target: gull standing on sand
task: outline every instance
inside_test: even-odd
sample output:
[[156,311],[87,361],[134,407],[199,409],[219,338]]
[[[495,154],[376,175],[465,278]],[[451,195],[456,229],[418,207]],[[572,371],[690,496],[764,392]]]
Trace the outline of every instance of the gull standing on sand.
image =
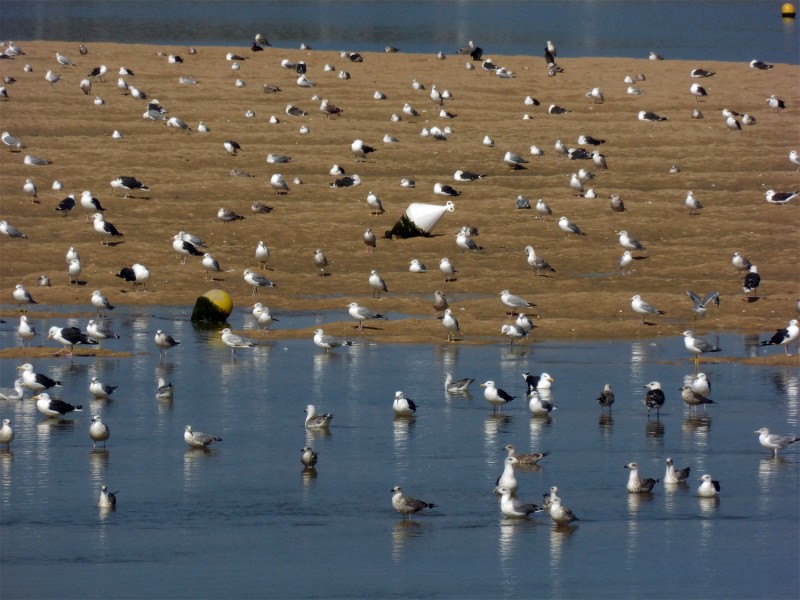
[[504,390],[496,387],[495,381],[491,380],[479,385],[485,388],[484,397],[493,407],[493,412],[496,412],[498,407],[500,407],[515,399],[515,396],[510,395]]
[[739,272],[748,271],[752,265],[752,264],[748,258],[744,256],[739,252],[735,252],[732,257],[732,264]]
[[325,276],[329,274],[326,271],[326,267],[330,264],[321,248],[316,249],[312,258],[314,264],[320,271],[319,276]]
[[347,340],[330,335],[325,334],[321,328],[315,330],[313,338],[314,343],[319,347],[325,349],[327,354],[329,350],[344,346],[352,346],[353,342],[349,340]]
[[501,495],[500,506],[501,513],[506,517],[511,518],[524,518],[531,514],[543,510],[537,504],[527,504],[512,496],[511,489],[504,487],[498,487],[497,492]]
[[106,443],[110,436],[110,431],[108,427],[101,419],[100,415],[94,415],[89,428],[89,435],[93,442],[95,448],[98,442],[103,442],[103,447],[106,448]]
[[654,486],[659,480],[650,478],[640,478],[637,463],[633,462],[628,464],[623,467],[630,470],[629,478],[627,484],[627,491],[630,493],[647,493],[651,492]]
[[751,265],[749,271],[744,277],[742,290],[745,294],[752,293],[751,298],[755,298],[756,291],[760,284],[761,278],[756,265]]
[[55,355],[57,355],[69,348],[71,356],[75,345],[83,344],[86,345],[96,345],[99,343],[92,339],[86,334],[76,327],[63,327],[53,326],[49,328],[48,339],[53,339],[65,346]]
[[381,296],[381,292],[389,293],[389,291],[385,281],[379,276],[377,270],[372,269],[370,273],[368,280],[368,285],[372,288],[373,292],[373,298],[376,297],[376,292],[379,300]]
[[364,232],[362,236],[362,240],[366,247],[367,252],[371,252],[375,250],[377,241],[376,237],[374,233],[371,228],[367,228]]
[[648,410],[648,419],[653,408],[657,411],[657,419],[660,415],[660,408],[665,404],[665,395],[662,389],[660,382],[654,381],[642,386],[648,390],[643,401]]
[[565,232],[565,238],[566,240],[569,234],[574,234],[580,236],[584,236],[586,235],[576,224],[572,222],[566,217],[562,216],[559,220],[558,224],[560,229]]
[[363,321],[378,319],[385,319],[386,317],[382,314],[375,312],[366,307],[359,306],[357,302],[352,302],[347,306],[350,317],[359,322],[357,329],[363,330]]
[[269,258],[270,253],[268,248],[263,241],[259,241],[257,247],[255,251],[255,256],[259,263],[259,267],[263,269],[266,268],[266,264]]
[[786,435],[770,434],[769,429],[765,427],[757,430],[753,433],[759,434],[759,443],[764,447],[773,451],[773,456],[777,458],[778,450],[784,449],[793,443],[800,441],[800,437],[792,435]]
[[500,292],[500,299],[503,304],[511,309],[511,316],[515,316],[517,309],[524,308],[532,308],[536,305],[518,296],[511,294],[507,289]]
[[691,468],[687,467],[679,470],[674,469],[673,459],[669,457],[665,459],[666,467],[665,475],[663,481],[666,484],[679,484],[685,482],[689,476]]
[[634,250],[643,251],[647,249],[635,239],[629,235],[627,231],[624,230],[619,232],[619,242],[621,246],[627,250]]
[[288,193],[290,190],[287,183],[284,178],[282,174],[276,173],[271,176],[270,183],[271,187],[274,189],[277,195],[282,195]]
[[391,489],[392,494],[391,506],[406,519],[412,514],[419,512],[425,509],[432,509],[437,505],[416,499],[410,496],[404,495],[402,488],[400,486],[396,486]]
[[451,309],[445,308],[442,320],[442,326],[447,332],[447,342],[455,341],[455,336],[460,330],[458,321],[452,313]]
[[305,410],[306,415],[305,420],[305,427],[308,429],[327,429],[334,415],[328,413],[316,415],[316,407],[312,404],[308,404]]
[[645,324],[645,315],[662,315],[666,312],[657,309],[642,299],[640,295],[636,294],[631,299],[631,307],[633,311],[642,315],[642,324]]
[[9,240],[13,238],[17,238],[28,239],[27,235],[26,235],[15,227],[11,225],[3,219],[0,223],[0,233],[1,233],[9,237]]
[[28,195],[32,196],[35,201],[38,196],[37,188],[34,182],[30,179],[26,179],[26,180],[23,186],[23,192]]
[[458,272],[449,258],[445,257],[440,260],[439,267],[440,271],[443,273],[445,282],[449,282],[453,280],[453,275]]
[[427,273],[427,267],[417,259],[412,259],[410,262],[409,271],[413,273]]
[[253,287],[252,295],[256,295],[259,287],[276,287],[273,282],[262,275],[254,272],[250,269],[246,269],[243,274],[244,281]]
[[[759,345],[763,347],[773,345],[783,345],[786,356],[791,356],[788,349],[788,346],[800,337],[800,325],[797,319],[791,319],[786,328],[778,329],[769,340],[761,341]],[[25,319],[24,315],[21,319]]]
[[101,241],[101,245],[109,245],[107,238],[110,237],[124,237],[122,233],[118,231],[116,227],[111,223],[105,221],[102,213],[97,212],[93,216],[93,224],[94,230],[102,236]]
[[696,199],[691,191],[689,191],[685,199],[684,204],[688,208],[690,216],[697,214],[697,211],[701,210],[705,207]]
[[532,246],[526,246],[524,250],[527,254],[527,264],[532,267],[534,274],[538,276],[542,270],[555,273],[555,271],[547,261],[537,254]]
[[232,332],[230,328],[224,328],[221,333],[221,338],[224,344],[230,348],[231,348],[232,356],[234,359],[236,355],[236,349],[247,348],[252,348],[256,346],[256,344]]
[[90,190],[86,190],[81,193],[80,203],[83,209],[87,211],[87,221],[89,217],[89,213],[102,212],[106,211],[101,205],[98,199],[93,196]]
[[180,342],[176,340],[171,336],[159,329],[156,333],[154,337],[155,344],[160,348],[160,361],[163,362],[166,351],[175,346],[180,344]]
[[216,437],[206,433],[193,430],[191,425],[185,425],[184,440],[191,448],[207,448],[214,443],[222,441],[222,438]]

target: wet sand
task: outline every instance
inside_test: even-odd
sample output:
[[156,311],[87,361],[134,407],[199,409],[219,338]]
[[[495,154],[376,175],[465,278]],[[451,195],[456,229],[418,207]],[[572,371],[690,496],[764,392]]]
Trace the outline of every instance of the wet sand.
[[[28,55],[0,63],[0,72],[17,78],[1,106],[3,127],[27,145],[21,153],[3,151],[0,163],[1,217],[27,234],[29,240],[0,240],[0,286],[7,320],[17,317],[10,293],[21,282],[42,305],[74,304],[79,314],[92,314],[89,296],[98,288],[115,304],[192,306],[196,297],[215,287],[230,292],[238,312],[261,300],[278,318],[283,310],[341,310],[341,321],[325,325],[326,332],[390,341],[446,343],[446,335],[431,305],[433,290],[444,290],[462,328],[458,343],[497,343],[508,317],[498,295],[504,288],[533,302],[534,340],[679,336],[683,330],[761,332],[774,330],[795,316],[800,280],[797,264],[800,201],[781,206],[765,203],[765,190],[797,190],[800,180],[787,154],[799,146],[800,67],[783,65],[761,72],[738,63],[601,59],[559,59],[565,73],[549,78],[542,57],[492,57],[518,75],[506,80],[481,70],[466,71],[466,57],[365,53],[363,63],[351,63],[337,53],[293,50],[200,47],[193,57],[183,48],[93,43],[83,57],[71,43],[19,42]],[[443,204],[449,199],[431,192],[437,181],[462,191],[430,237],[390,240],[382,238],[412,202]],[[110,246],[103,246],[79,205],[66,219],[53,209],[70,192],[78,197],[87,189],[106,207],[105,217],[125,235]],[[148,102],[121,93],[115,84],[122,64],[136,73],[127,79],[193,128],[189,134],[142,118]],[[170,242],[180,229],[200,236],[226,271],[208,281],[197,257],[182,265]],[[553,149],[557,139],[574,148],[581,133],[601,138],[609,170],[558,156]],[[263,239],[272,251],[265,275],[278,284],[252,297],[241,271],[259,267],[253,249]],[[738,250],[758,266],[762,279],[755,301],[747,301],[730,256]],[[352,300],[381,312],[403,312],[408,318],[369,323],[362,333],[355,332],[345,309]],[[629,274],[620,274],[618,231],[625,229],[646,246]],[[135,262],[147,265],[153,274],[144,293],[113,275]],[[720,292],[721,304],[696,321],[686,291]],[[580,167],[592,171],[596,200],[573,196],[567,181]],[[455,246],[455,235],[462,225],[478,227],[481,251],[465,254]],[[120,175],[135,176],[151,189],[126,199],[108,183]],[[758,123],[731,134],[720,113],[723,107],[755,116]],[[70,245],[79,251],[83,266],[79,285],[68,285],[64,255]],[[295,73],[279,66],[283,58],[305,61],[315,88],[298,88]],[[542,198],[554,209],[548,220],[514,206],[518,193],[532,201]],[[526,262],[526,245],[532,245],[557,271],[535,277]],[[432,84],[455,95],[445,106],[455,119],[441,119],[428,96]],[[334,163],[362,178],[361,186],[332,190]],[[642,320],[629,306],[636,293],[667,314]],[[107,64],[109,73],[85,96],[78,83],[97,65]],[[366,277],[377,268],[391,293],[374,300]],[[556,221],[565,214],[588,235],[566,239]],[[508,149],[529,159],[525,170],[510,171],[501,160]],[[311,261],[315,248],[322,248],[331,263],[328,276],[321,277]],[[349,149],[357,137],[378,150],[358,163]],[[447,142],[419,136],[422,127],[453,127]],[[444,283],[437,264],[447,255],[459,270],[454,281]],[[627,95],[624,76],[644,73],[641,96]],[[269,186],[270,175],[281,172],[292,190],[278,197]],[[344,109],[341,117],[325,118],[314,94]],[[485,179],[467,184],[453,181],[456,169],[485,173]],[[705,205],[700,215],[690,215],[683,202],[688,189]],[[364,200],[371,189],[381,198],[386,213],[374,216]],[[367,226],[379,234],[376,252],[368,253],[360,237]],[[224,224],[215,218],[220,206],[236,211],[246,219]],[[669,119],[658,123],[637,121],[638,110],[653,111]],[[277,323],[274,331],[252,336],[303,337],[310,331],[282,331]],[[605,103],[593,105],[584,95],[594,85],[604,90]],[[773,93],[784,99],[787,109],[773,113],[764,101]],[[408,101],[421,116],[390,122]],[[78,67],[66,70],[55,63],[56,49],[70,56]],[[627,210],[620,214],[610,211],[608,195],[620,194]],[[698,81],[710,94],[699,103],[687,90]],[[44,167],[22,164],[25,153],[53,161]],[[234,72],[224,54],[236,51],[247,57]],[[709,79],[691,79],[688,73],[698,66],[717,73]],[[27,177],[39,186],[35,202],[21,190]],[[426,275],[407,271],[412,257],[428,265]],[[290,155],[289,164],[267,164],[267,153]],[[228,157],[224,140],[237,140],[243,151]],[[268,215],[250,212],[255,200],[274,208]],[[305,118],[286,115],[287,103],[307,110]],[[63,76],[53,87],[43,79],[47,68]],[[550,103],[567,107],[568,114],[548,115]],[[36,279],[46,272],[53,287],[37,287]],[[198,85],[179,85],[179,75],[197,78]],[[184,64],[168,64],[166,54],[181,54]],[[768,361],[784,361],[782,348],[772,350]],[[416,189],[400,188],[403,177],[416,179]],[[264,94],[264,83],[279,85],[281,92]],[[200,119],[212,130],[204,135],[195,130]],[[231,177],[231,168],[251,173],[254,177]],[[396,145],[381,142],[387,132],[400,140]],[[411,89],[413,78],[425,83],[424,92]],[[493,149],[480,144],[486,134],[496,141]],[[64,192],[49,189],[55,179],[64,182]],[[529,155],[533,144],[543,149],[544,157]],[[524,105],[526,95],[538,99],[540,106]],[[241,329],[242,319],[234,313],[230,324]],[[338,70],[350,71],[351,80],[338,79]],[[51,320],[33,311],[37,323]],[[706,118],[690,118],[696,107]],[[376,89],[388,99],[373,99]]]

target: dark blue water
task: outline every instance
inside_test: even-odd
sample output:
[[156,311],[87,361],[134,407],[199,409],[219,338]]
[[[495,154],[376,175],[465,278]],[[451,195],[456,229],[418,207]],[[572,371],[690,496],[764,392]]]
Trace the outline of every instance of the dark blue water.
[[[117,308],[109,323],[123,338],[106,346],[133,354],[125,358],[63,357],[32,360],[37,370],[64,381],[57,395],[85,409],[62,422],[42,417],[31,400],[0,402],[0,418],[11,418],[17,434],[10,451],[0,450],[0,595],[4,598],[610,598],[673,597],[722,598],[794,598],[800,584],[799,520],[800,448],[786,450],[776,459],[759,445],[753,431],[763,425],[784,433],[798,432],[800,377],[795,368],[733,364],[704,364],[717,404],[697,413],[682,406],[677,389],[693,370],[680,338],[589,343],[536,341],[522,346],[390,345],[365,342],[327,354],[308,340],[268,340],[234,360],[216,331],[193,327],[185,308]],[[492,491],[508,442],[523,450],[550,450],[540,469],[518,473],[520,498],[536,502],[552,484],[582,521],[570,529],[554,528],[546,514],[517,522],[502,518]],[[637,460],[644,476],[663,477],[665,457],[693,470],[688,486],[669,489],[657,484],[654,495],[627,494],[624,464]],[[532,418],[524,400],[522,370],[553,375],[552,400],[559,406],[549,419]],[[390,508],[390,490],[396,484],[437,507],[406,522]],[[750,356],[778,350],[758,348],[758,337],[729,335],[719,341],[727,356]],[[494,415],[477,384],[491,378],[518,398]],[[643,384],[659,379],[668,398],[659,420],[646,418]],[[280,327],[310,327],[344,319],[344,314],[276,314]],[[224,439],[209,452],[189,449],[181,439],[186,423]],[[307,403],[334,414],[329,434],[307,433],[302,424]],[[445,395],[441,380],[446,371],[477,378],[470,396]],[[100,414],[112,430],[107,449],[93,449],[87,432],[92,414]],[[400,389],[420,407],[413,421],[393,419],[391,400]],[[40,331],[54,324],[84,325],[92,315],[79,307],[65,307],[79,319],[30,317]],[[120,490],[118,510],[105,514],[94,506],[101,482]],[[722,483],[719,502],[696,497],[697,477],[707,472]],[[152,336],[160,327],[181,341],[161,365]],[[618,397],[611,416],[601,417],[595,400],[604,383],[612,383]],[[110,401],[92,400],[87,391],[92,376],[119,387]],[[315,476],[304,475],[298,456],[306,444],[321,453]],[[156,401],[153,388],[159,375],[176,385],[173,403]],[[20,358],[0,362],[0,385],[9,386]],[[19,345],[11,322],[0,329],[0,347]],[[238,310],[230,320],[236,329],[254,327],[250,315]]]
[[255,33],[261,32],[277,47],[296,48],[303,42],[318,50],[382,51],[389,44],[410,53],[453,53],[470,39],[491,55],[539,55],[547,39],[556,42],[560,58],[598,56],[645,58],[654,50],[669,59],[740,61],[760,60],[796,64],[800,61],[800,32],[796,20],[783,20],[780,15],[781,2],[719,0],[667,1],[635,0],[557,0],[477,1],[310,0],[246,2],[98,0],[94,1],[26,0],[3,0],[0,38],[19,40],[36,39],[84,42],[105,41],[166,45],[216,45],[240,47],[250,44]]

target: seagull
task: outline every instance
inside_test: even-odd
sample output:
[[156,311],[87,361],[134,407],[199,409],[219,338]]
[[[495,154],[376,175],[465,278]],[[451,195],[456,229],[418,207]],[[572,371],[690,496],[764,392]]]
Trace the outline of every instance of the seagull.
[[259,267],[263,269],[266,267],[266,263],[269,257],[269,250],[263,241],[259,241],[256,248],[255,252],[255,256],[259,261]]
[[689,91],[691,95],[695,96],[697,102],[699,99],[708,95],[705,89],[697,83],[693,83],[690,87]]
[[32,364],[26,363],[17,367],[17,371],[22,371],[22,384],[27,388],[31,390],[35,393],[43,391],[56,386],[60,387],[62,382],[54,380],[43,374],[34,372]]
[[726,116],[726,125],[729,129],[731,133],[741,130],[741,125],[739,121],[732,115]]
[[667,117],[657,115],[656,113],[645,111],[640,111],[638,114],[638,120],[643,121],[648,121],[653,122],[664,121],[668,120]]
[[689,406],[696,407],[701,405],[716,403],[706,396],[694,391],[692,384],[684,384],[681,389],[681,397],[684,403]]
[[518,462],[519,466],[534,466],[538,464],[540,460],[549,455],[551,452],[538,453],[518,454],[513,445],[509,444],[502,448],[507,451],[507,456],[515,458]]
[[396,416],[408,417],[414,415],[417,409],[416,404],[412,400],[405,397],[403,391],[396,391],[394,400],[393,401],[393,410]]
[[97,505],[98,508],[109,510],[116,510],[116,496],[119,492],[119,489],[115,492],[109,492],[107,487],[104,483],[102,486],[101,484],[101,489]]
[[176,340],[170,335],[158,329],[154,337],[155,344],[160,348],[160,361],[163,362],[166,351],[175,346],[180,344],[180,342]]
[[515,497],[512,497],[512,493],[510,489],[505,487],[501,487],[496,490],[501,494],[500,507],[501,513],[508,518],[525,518],[530,514],[542,511],[541,507],[535,504],[525,504]]
[[461,182],[469,182],[479,180],[485,178],[486,174],[481,174],[468,171],[458,170],[454,174],[454,180]]
[[453,394],[468,393],[469,385],[474,382],[474,378],[465,378],[454,380],[451,373],[445,373],[445,383],[444,385],[446,393]]
[[745,271],[749,271],[752,265],[749,259],[738,252],[735,252],[732,257],[732,263],[734,267],[740,272]]
[[223,272],[216,258],[208,252],[202,254],[203,258],[201,260],[201,264],[206,272],[205,278],[208,280],[209,276],[213,279],[212,273],[217,272]]
[[76,327],[61,327],[53,326],[49,328],[48,339],[53,339],[65,346],[56,355],[64,351],[69,347],[71,356],[75,345],[83,344],[88,345],[96,345],[99,343],[92,339],[86,334]]
[[351,187],[357,186],[361,184],[361,179],[358,174],[354,174],[351,176],[345,176],[335,180],[334,182],[330,184],[330,187],[338,188]]
[[276,287],[273,282],[262,275],[254,272],[250,269],[246,269],[243,274],[244,281],[253,287],[252,295],[256,295],[259,287]]
[[625,465],[625,468],[630,469],[629,479],[627,485],[627,491],[630,493],[647,493],[651,492],[654,486],[659,480],[650,478],[645,479],[639,477],[638,464],[633,462]]
[[466,228],[462,228],[460,232],[457,234],[455,242],[458,247],[468,252],[471,250],[475,251],[482,250],[482,247],[477,244],[468,234]]
[[76,202],[74,194],[70,194],[59,202],[55,209],[56,211],[61,212],[64,217],[66,218],[72,209],[76,206]]
[[538,199],[535,208],[538,213],[542,215],[542,219],[545,220],[545,217],[552,215],[552,210],[542,199]]
[[[792,319],[785,328],[778,329],[769,340],[761,341],[760,344],[763,347],[773,345],[783,345],[786,356],[791,356],[788,350],[788,346],[800,337],[800,325],[797,319]],[[25,319],[24,315],[21,319]]]
[[195,245],[188,241],[184,240],[180,234],[173,235],[172,248],[181,255],[181,264],[185,264],[187,256],[203,256],[203,253],[199,251]]
[[214,443],[222,441],[222,439],[203,432],[193,431],[191,425],[185,425],[184,440],[191,448],[207,448]]
[[454,274],[458,272],[455,268],[452,262],[446,256],[440,260],[439,267],[440,271],[443,273],[445,282],[449,282],[453,280]]
[[[24,393],[23,382],[22,378],[19,378],[14,381],[14,385],[13,389],[9,388],[0,388],[0,400],[14,401],[23,399]],[[6,443],[1,440],[0,443]]]
[[367,228],[362,235],[362,240],[366,247],[367,252],[375,251],[377,239],[371,228]]
[[628,250],[634,250],[643,251],[647,249],[640,243],[636,239],[629,235],[627,231],[623,230],[619,232],[619,242],[622,247]]
[[697,214],[696,211],[703,209],[703,205],[694,197],[691,191],[689,191],[685,199],[685,205],[689,210],[689,214],[693,215]]
[[166,382],[165,378],[159,377],[157,381],[156,395],[156,399],[160,400],[169,401],[173,399],[174,390],[174,386],[170,383]]
[[316,329],[313,338],[314,343],[319,347],[325,349],[327,354],[329,350],[344,346],[352,346],[353,342],[352,341],[325,334],[322,329]]
[[370,190],[366,198],[366,201],[371,210],[370,209],[370,214],[376,215],[383,214],[384,210],[380,199],[374,192]]
[[796,171],[800,170],[800,155],[797,150],[792,150],[789,154],[789,159],[792,164],[797,166],[798,167],[794,170]]
[[693,302],[693,310],[695,314],[695,319],[699,316],[704,316],[707,312],[707,308],[710,303],[719,306],[720,303],[718,291],[714,291],[707,293],[703,299],[699,299],[701,298],[691,290],[686,292]]
[[642,324],[645,324],[645,315],[662,315],[666,312],[657,309],[642,299],[640,295],[636,294],[631,299],[631,307],[633,311],[642,315]]
[[301,462],[304,466],[305,469],[309,469],[313,470],[318,461],[318,453],[310,447],[304,447],[301,451]]
[[800,437],[792,435],[784,436],[776,434],[770,434],[769,429],[765,427],[757,430],[753,433],[759,434],[759,443],[764,447],[773,451],[773,456],[777,457],[779,450],[784,449],[793,443],[800,441]]
[[532,330],[534,326],[532,320],[523,313],[519,313],[515,322],[515,326],[522,329],[528,333]]
[[572,222],[566,217],[562,216],[559,220],[558,224],[560,229],[565,232],[565,240],[570,233],[580,236],[584,236],[586,235],[576,224]]
[[118,231],[116,227],[111,223],[104,220],[103,214],[98,212],[93,215],[93,224],[94,230],[102,236],[101,241],[101,245],[108,245],[107,237],[124,237],[124,234]]
[[455,340],[455,336],[460,330],[459,323],[455,316],[453,316],[451,309],[445,307],[442,321],[442,325],[447,332],[447,338],[448,342]]
[[[80,200],[81,206],[87,211],[93,213],[100,212],[104,212],[105,210],[100,204],[99,200],[96,199],[89,190],[85,190],[87,191],[83,191]],[[88,213],[87,218],[88,220]]]
[[508,490],[511,495],[516,494],[518,487],[518,483],[514,473],[514,468],[518,463],[517,459],[511,456],[507,456],[504,460],[504,467],[503,471],[496,481],[496,486],[493,493],[499,493],[500,489],[504,488]]
[[150,188],[134,177],[128,176],[121,176],[110,182],[111,187],[117,189],[122,189],[126,191],[124,198],[130,197],[130,192],[134,191],[134,190],[142,192],[149,192]]
[[0,232],[9,237],[9,241],[13,238],[17,238],[28,239],[27,235],[26,235],[15,227],[11,225],[3,219],[0,223]]
[[115,275],[115,276],[119,277],[128,282],[132,282],[134,285],[135,290],[140,283],[143,289],[146,289],[146,282],[150,276],[150,272],[145,266],[135,262],[131,267],[123,267],[120,271],[120,273]]
[[497,408],[513,400],[516,397],[509,394],[502,389],[496,387],[495,382],[491,380],[479,385],[485,388],[484,397],[493,407],[493,412],[496,412]]
[[236,349],[247,348],[252,348],[256,346],[256,344],[240,336],[233,333],[230,328],[224,328],[221,332],[221,338],[224,344],[231,348],[232,356],[234,359],[236,355],[235,353]]
[[524,169],[523,164],[529,164],[529,161],[520,155],[509,151],[505,153],[503,160],[507,166],[508,165],[511,170],[517,170]]
[[376,149],[372,147],[367,145],[360,139],[356,139],[351,145],[351,152],[355,157],[357,161],[361,160],[362,161],[366,160],[366,155],[376,151]]
[[36,406],[38,411],[45,416],[51,418],[57,418],[62,417],[73,411],[82,411],[82,405],[73,405],[58,399],[51,399],[48,393],[43,392],[31,398],[36,400]]
[[264,307],[262,303],[255,303],[252,307],[252,313],[257,322],[259,330],[262,326],[265,330],[269,330],[269,327],[273,321],[278,321],[278,319],[273,318],[270,313],[268,307]]
[[93,416],[89,430],[89,435],[93,442],[93,446],[96,448],[97,442],[103,442],[103,446],[106,447],[106,443],[110,436],[110,432],[108,426],[103,423],[99,415]]
[[412,259],[410,262],[409,271],[413,273],[427,273],[427,267],[417,259]]
[[308,429],[327,429],[334,415],[328,413],[317,415],[315,406],[312,404],[308,404],[304,412],[306,413],[305,422],[305,427]]
[[16,284],[14,291],[12,293],[13,298],[18,304],[18,310],[23,313],[22,304],[38,304],[32,297],[30,293],[20,284]]
[[597,399],[597,401],[601,408],[601,414],[604,408],[608,408],[610,414],[613,403],[615,399],[614,393],[611,388],[611,384],[605,384],[603,390]]
[[100,66],[93,68],[91,72],[87,76],[102,81],[102,77],[107,73],[107,65],[100,65]]
[[701,337],[696,337],[691,330],[688,330],[683,332],[685,347],[691,352],[695,353],[694,361],[696,365],[699,363],[700,355],[707,352],[718,352],[722,350]]
[[0,428],[0,444],[5,444],[7,448],[10,448],[10,445],[14,438],[14,432],[11,426],[11,420],[6,418],[2,422],[2,428]]
[[505,324],[501,326],[501,334],[506,336],[510,338],[511,345],[513,345],[514,340],[520,340],[528,335],[528,331],[523,328],[518,326],[514,324]]
[[665,401],[665,395],[661,387],[660,382],[654,381],[642,386],[648,390],[644,399],[644,403],[648,410],[648,418],[652,409],[656,409],[657,413],[657,417],[660,416],[660,409],[663,405]]
[[0,140],[7,146],[11,152],[18,151],[25,147],[25,146],[22,142],[7,131],[4,131],[0,136]]
[[359,306],[357,302],[352,302],[347,306],[350,317],[359,322],[357,329],[363,330],[363,321],[378,319],[385,319],[386,317],[382,314],[375,312],[366,307]]
[[668,457],[665,461],[667,465],[663,483],[668,484],[677,484],[685,482],[688,478],[691,468],[687,467],[678,471],[674,467],[672,458]]
[[772,110],[774,112],[785,109],[786,108],[785,104],[783,100],[778,98],[774,94],[766,99],[766,103]]
[[28,322],[27,316],[23,315],[20,318],[20,322],[17,330],[19,335],[23,342],[23,347],[25,347],[25,342],[27,341],[30,348],[31,341],[37,334],[34,327]]
[[434,194],[453,197],[459,196],[462,193],[451,186],[437,182],[434,186],[433,190]]
[[377,270],[372,269],[370,273],[368,280],[369,285],[373,290],[373,298],[376,297],[377,292],[377,298],[381,298],[381,292],[389,293],[388,288],[385,281],[379,276]]
[[535,249],[531,246],[526,246],[524,250],[527,255],[527,262],[532,269],[533,269],[534,275],[539,275],[541,271],[555,272],[551,265],[540,256],[536,254]]
[[406,519],[412,514],[419,512],[425,509],[433,509],[436,505],[431,503],[425,502],[403,494],[403,490],[400,486],[396,486],[391,489],[392,494],[391,506]]
[[96,341],[100,348],[100,341],[104,339],[118,339],[121,337],[107,328],[103,321],[88,320],[87,329],[87,334],[91,339]]
[[758,273],[758,269],[756,265],[751,265],[748,273],[745,275],[742,288],[745,293],[752,293],[752,298],[755,298],[756,291],[760,284],[761,277]]
[[244,219],[244,217],[227,208],[222,207],[217,210],[217,218],[221,221],[225,223],[231,222]]
[[685,381],[689,384],[692,390],[704,397],[709,397],[711,385],[706,374],[701,372],[696,374],[694,377],[688,376]]
[[23,186],[23,192],[33,197],[34,201],[38,196],[37,188],[34,182],[30,179],[26,179],[25,183]]
[[503,304],[512,309],[510,314],[514,317],[516,309],[523,308],[532,308],[536,305],[518,296],[511,294],[507,289],[500,292],[500,299]]
[[223,146],[230,156],[236,156],[238,151],[242,150],[238,142],[232,140],[228,140],[223,142]]
[[550,384],[555,380],[545,372],[540,375],[532,375],[529,370],[522,373],[522,375],[527,387],[527,392],[528,394],[537,389],[547,389],[551,387]]
[[549,514],[552,520],[559,526],[568,524],[574,521],[579,520],[568,507],[562,505],[561,497],[555,496],[551,498],[549,510]]
[[593,104],[602,104],[604,101],[604,95],[599,87],[595,87],[590,90],[586,92],[585,96],[591,100]]
[[436,290],[434,292],[434,296],[432,304],[435,311],[440,312],[444,312],[448,307],[448,303],[446,298],[443,292]]
[[45,74],[45,80],[51,84],[51,87],[55,85],[59,81],[61,80],[61,76],[55,73],[51,70],[47,70]]
[[705,474],[698,479],[702,481],[698,489],[698,496],[704,498],[714,498],[718,497],[720,489],[720,485],[718,481],[712,479],[709,474]]
[[529,401],[528,406],[531,413],[535,416],[542,416],[547,417],[556,407],[549,401],[541,398],[538,391],[535,390],[529,393]]
[[768,190],[765,194],[765,198],[767,203],[776,204],[785,204],[796,198],[800,196],[800,192],[796,191],[792,192],[777,192],[773,190]]

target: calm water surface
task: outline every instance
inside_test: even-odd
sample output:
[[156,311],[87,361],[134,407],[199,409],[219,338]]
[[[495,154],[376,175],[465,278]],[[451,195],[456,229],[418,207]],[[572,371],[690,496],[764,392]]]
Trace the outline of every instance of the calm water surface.
[[[800,453],[793,447],[774,460],[751,433],[762,425],[783,433],[797,432],[800,373],[790,368],[729,364],[705,365],[717,404],[695,414],[681,405],[678,389],[691,369],[680,339],[581,343],[531,343],[523,346],[391,345],[364,342],[326,355],[309,340],[271,340],[233,360],[215,331],[195,328],[187,319],[188,309],[119,308],[108,321],[123,338],[105,345],[134,353],[130,358],[61,357],[33,361],[36,369],[64,382],[57,395],[85,409],[63,422],[41,417],[31,400],[0,403],[0,418],[11,418],[17,435],[10,451],[0,451],[1,596],[5,598],[354,598],[480,598],[795,597],[799,588],[798,503]],[[502,518],[492,489],[509,442],[524,450],[550,450],[540,469],[518,473],[520,498],[537,503],[552,484],[581,520],[573,529],[555,529],[546,514],[515,522]],[[624,464],[637,460],[644,476],[663,477],[665,457],[693,469],[689,486],[668,491],[660,482],[651,496],[628,495]],[[548,372],[556,379],[551,397],[558,407],[550,419],[532,418],[526,406],[521,371]],[[390,490],[395,484],[438,507],[405,522],[390,508]],[[518,398],[495,416],[477,384],[491,378]],[[659,420],[646,418],[643,384],[659,379],[668,397]],[[309,403],[335,415],[329,434],[305,432],[303,408]],[[225,439],[208,452],[188,449],[181,438],[185,424]],[[446,396],[441,383],[445,372],[477,378],[470,396]],[[92,414],[101,414],[112,432],[107,449],[93,449],[87,431]],[[395,390],[402,390],[420,407],[413,421],[393,419],[391,404]],[[727,355],[759,353],[756,337],[726,336],[719,340]],[[281,327],[306,327],[342,319],[341,315],[278,315]],[[696,478],[707,472],[722,483],[719,502],[698,499]],[[107,514],[94,507],[101,482],[120,490],[118,510]],[[181,341],[161,365],[152,337],[160,327]],[[617,390],[613,416],[601,418],[595,399],[606,381]],[[109,401],[92,400],[87,389],[92,375],[119,388]],[[315,476],[303,473],[298,455],[308,443],[321,453]],[[164,376],[177,387],[172,404],[154,399],[156,377]],[[40,332],[53,324],[85,324],[91,314],[76,320],[40,319],[30,314]],[[9,386],[20,359],[0,363],[0,383]],[[1,347],[18,345],[11,322],[0,331]],[[239,312],[230,319],[235,328],[253,327],[250,316]]]
[[377,0],[207,1],[163,0],[158,2],[133,0],[3,0],[0,39],[38,39],[83,42],[105,41],[169,45],[230,45],[240,47],[251,42],[256,32],[264,33],[275,47],[296,48],[303,42],[318,50],[382,51],[389,44],[407,52],[452,54],[471,38],[488,53],[511,55],[540,55],[546,39],[555,40],[561,57],[603,56],[645,58],[652,49],[672,59],[739,61],[761,60],[797,64],[800,60],[800,44],[797,21],[780,19],[780,2],[757,0],[713,0],[669,1],[637,0],[521,0],[484,2],[477,0]]

